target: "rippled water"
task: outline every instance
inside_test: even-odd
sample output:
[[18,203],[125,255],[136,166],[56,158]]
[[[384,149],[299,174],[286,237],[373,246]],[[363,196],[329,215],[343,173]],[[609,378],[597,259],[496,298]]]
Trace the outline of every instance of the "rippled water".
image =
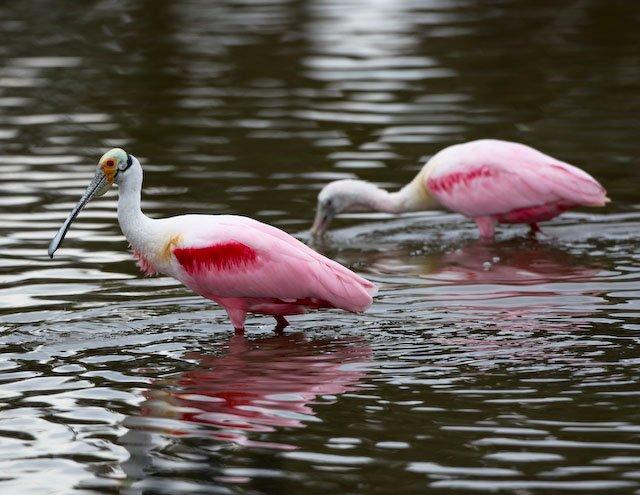
[[[322,0],[292,1],[71,2],[4,2],[0,8],[0,490],[4,493],[471,493],[501,490],[510,493],[640,493],[640,311],[638,130],[640,125],[640,4],[623,1]],[[380,284],[382,291],[368,314],[317,313],[295,318],[284,336],[273,335],[271,318],[250,318],[246,338],[235,337],[223,311],[167,278],[143,278],[137,273],[115,219],[115,194],[93,202],[82,215],[54,260],[47,259],[46,246],[92,175],[94,162],[109,146],[121,145],[141,158],[146,170],[144,207],[153,217],[189,212],[242,213],[279,226],[306,241],[318,189],[330,179],[358,176],[394,188],[407,182],[427,157],[446,145],[483,136],[520,140],[582,167],[600,179],[614,200],[608,208],[570,213],[544,226],[545,236],[531,241],[520,227],[502,228],[495,243],[479,243],[474,225],[455,214],[349,215],[338,221],[330,239],[317,248]]]

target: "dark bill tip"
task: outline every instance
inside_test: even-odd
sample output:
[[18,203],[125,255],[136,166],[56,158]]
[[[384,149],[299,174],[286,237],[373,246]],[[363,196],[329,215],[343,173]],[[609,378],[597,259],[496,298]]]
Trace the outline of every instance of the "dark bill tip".
[[310,231],[311,235],[314,237],[322,236],[326,231],[332,217],[328,212],[318,212],[315,219]]
[[66,235],[69,229],[71,224],[75,219],[79,213],[84,207],[106,183],[106,177],[101,173],[97,173],[78,202],[51,241],[48,247],[48,256],[52,259],[54,254],[60,246]]

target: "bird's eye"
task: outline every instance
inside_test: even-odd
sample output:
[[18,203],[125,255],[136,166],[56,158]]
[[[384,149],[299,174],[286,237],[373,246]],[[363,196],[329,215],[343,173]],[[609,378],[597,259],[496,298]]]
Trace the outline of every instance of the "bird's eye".
[[325,207],[330,208],[332,207],[332,202],[331,200],[327,200],[325,203]]
[[110,159],[106,161],[106,166],[110,168],[114,167],[115,165],[115,161],[112,159]]

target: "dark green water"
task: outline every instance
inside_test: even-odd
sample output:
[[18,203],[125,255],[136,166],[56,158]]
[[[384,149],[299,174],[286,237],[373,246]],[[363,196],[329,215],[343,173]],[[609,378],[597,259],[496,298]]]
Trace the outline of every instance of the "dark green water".
[[[4,1],[0,6],[0,488],[1,494],[384,493],[640,494],[640,270],[639,257],[640,3],[630,1],[308,0],[81,2]],[[116,223],[114,192],[88,206],[53,261],[47,259],[46,246],[85,186],[101,153],[117,144],[141,158],[145,169],[144,209],[155,217],[190,212],[243,214],[274,224],[306,241],[318,190],[331,179],[359,176],[393,188],[410,181],[424,160],[446,145],[482,137],[519,140],[587,170],[602,181],[613,201],[607,208],[569,213],[544,226],[545,236],[532,242],[521,227],[502,228],[494,244],[478,243],[474,224],[448,212],[404,216],[352,215],[339,220],[322,251],[382,286],[373,308],[364,316],[333,312],[296,317],[284,336],[273,335],[271,318],[250,318],[246,338],[233,337],[224,312],[166,278],[141,278]]]

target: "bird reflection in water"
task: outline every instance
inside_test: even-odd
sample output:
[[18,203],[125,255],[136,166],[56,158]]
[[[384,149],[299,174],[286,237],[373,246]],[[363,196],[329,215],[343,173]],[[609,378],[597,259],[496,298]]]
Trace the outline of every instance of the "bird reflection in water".
[[[171,434],[192,433],[191,425],[206,426],[209,435],[216,439],[241,445],[283,449],[294,449],[291,445],[252,440],[248,434],[273,432],[276,428],[299,428],[312,421],[318,421],[313,406],[319,396],[335,396],[356,388],[356,384],[365,376],[364,365],[371,362],[372,350],[363,339],[310,340],[300,333],[253,340],[237,335],[230,339],[228,352],[222,356],[192,353],[184,357],[198,361],[198,367],[164,383],[160,389],[150,391],[141,411],[142,415],[175,419],[184,424],[184,432],[174,428]],[[323,397],[322,403],[330,403],[336,397]]]
[[[562,333],[591,328],[593,319],[607,303],[602,290],[594,289],[593,280],[606,280],[611,273],[586,256],[577,256],[551,243],[517,239],[494,243],[476,241],[442,252],[410,252],[406,248],[401,252],[387,252],[373,262],[373,269],[385,275],[393,273],[404,283],[412,284],[414,294],[420,292],[419,300],[413,299],[411,304],[419,305],[420,311],[429,311],[435,319],[441,318],[458,323],[456,334],[446,336],[446,342],[467,349],[487,350],[495,356],[499,347],[510,355],[522,352],[532,357],[541,344],[530,337],[541,331],[547,333]],[[398,304],[407,304],[401,298]]]
[[438,284],[494,284],[527,285],[570,280],[590,279],[603,270],[590,261],[588,262],[556,246],[533,239],[527,240],[516,239],[500,242],[475,241],[444,252],[426,253],[419,252],[409,255],[406,250],[402,253],[386,253],[375,261],[374,268],[383,273],[398,273],[415,275]]

